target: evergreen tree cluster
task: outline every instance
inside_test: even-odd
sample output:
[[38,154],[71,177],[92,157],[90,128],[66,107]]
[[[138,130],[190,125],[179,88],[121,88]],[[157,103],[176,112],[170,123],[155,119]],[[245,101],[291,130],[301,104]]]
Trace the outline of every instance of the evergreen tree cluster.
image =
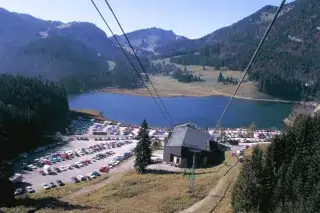
[[65,129],[68,125],[68,116],[69,108],[66,90],[55,83],[48,81],[44,82],[38,79],[32,78],[27,78],[19,76],[14,77],[3,73],[0,77],[0,123],[4,129],[7,140],[0,142],[11,152],[5,152],[8,154],[14,154],[25,151],[38,145],[45,134],[53,134],[58,131],[65,131]]
[[320,212],[320,160],[320,116],[319,114],[314,117],[306,116],[299,116],[295,121],[294,125],[286,130],[282,135],[278,137],[268,146],[266,152],[259,147],[255,147],[251,157],[247,158],[244,163],[241,171],[233,189],[231,202],[234,212],[287,212],[289,213]]
[[172,74],[172,76],[175,80],[176,79],[180,82],[187,83],[201,81],[203,80],[198,76],[192,74],[185,69],[183,72],[180,68],[177,68],[177,70],[176,68]]
[[232,85],[238,84],[238,80],[233,78],[231,75],[231,77],[227,77],[225,78],[220,71],[217,81],[218,83],[229,84],[234,84]]
[[135,149],[135,156],[136,156],[134,164],[134,168],[135,168],[137,172],[141,173],[145,173],[146,172],[146,168],[150,163],[151,165],[151,158],[152,152],[151,145],[151,141],[149,136],[148,125],[146,121],[147,120],[144,120],[141,125],[141,126],[140,130],[138,134],[139,140]]

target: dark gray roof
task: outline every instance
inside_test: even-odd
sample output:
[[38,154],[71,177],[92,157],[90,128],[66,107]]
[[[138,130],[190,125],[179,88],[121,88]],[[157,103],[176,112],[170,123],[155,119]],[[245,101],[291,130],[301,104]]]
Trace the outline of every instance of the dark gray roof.
[[195,125],[190,123],[186,123],[186,124],[177,125],[172,129],[172,133],[166,145],[167,146],[181,146],[193,149],[200,150],[209,151],[209,139],[212,141],[215,139],[213,137],[210,139],[210,134],[205,131],[198,129]]

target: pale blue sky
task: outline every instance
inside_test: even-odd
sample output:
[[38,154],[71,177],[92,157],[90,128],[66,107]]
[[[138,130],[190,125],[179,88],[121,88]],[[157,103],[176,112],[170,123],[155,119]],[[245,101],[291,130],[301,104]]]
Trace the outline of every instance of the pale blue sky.
[[[123,26],[126,32],[130,32],[139,29],[151,27],[158,27],[168,30],[172,30],[176,33],[191,38],[199,38],[215,30],[233,23],[247,16],[268,4],[273,5],[279,5],[282,0],[108,0]],[[95,23],[97,26],[106,31],[107,35],[111,35],[92,5],[90,0],[0,0],[0,6],[10,11],[25,13],[47,20],[57,20],[65,22],[76,21],[85,21]],[[111,26],[114,32],[121,34],[117,26],[103,0],[95,0],[95,1]],[[293,0],[287,0],[288,3]]]

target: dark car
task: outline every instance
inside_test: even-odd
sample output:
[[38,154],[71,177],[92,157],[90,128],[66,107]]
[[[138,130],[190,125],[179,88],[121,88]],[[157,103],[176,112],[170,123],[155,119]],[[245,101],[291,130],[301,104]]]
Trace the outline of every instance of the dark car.
[[72,182],[77,183],[81,182],[75,177],[71,177]]
[[57,180],[56,183],[60,186],[64,186],[65,185],[61,180]]
[[62,171],[57,167],[54,167],[54,170],[59,173]]
[[97,176],[101,176],[100,173],[99,173],[95,171],[91,173],[93,174],[91,175]]
[[55,183],[51,181],[50,183],[49,181],[49,184],[51,187],[52,188],[56,187],[56,184]]

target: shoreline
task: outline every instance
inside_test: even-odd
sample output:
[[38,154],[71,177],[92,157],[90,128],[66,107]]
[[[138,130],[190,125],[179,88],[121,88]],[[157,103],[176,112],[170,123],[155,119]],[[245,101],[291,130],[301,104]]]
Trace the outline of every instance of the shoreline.
[[[160,92],[159,96],[162,98],[166,98],[187,97],[211,97],[218,96],[233,97],[231,96],[233,95],[224,93],[214,90],[213,89],[211,93],[208,93],[198,94],[190,92],[192,93],[187,94],[189,95],[176,93],[168,94],[161,94]],[[113,94],[120,94],[137,96],[150,97],[150,94],[146,91],[141,91],[141,89],[128,89],[108,88],[104,88],[106,89],[99,90],[97,91],[101,92]],[[300,101],[295,101],[276,99],[269,99],[259,98],[247,97],[235,95],[235,98],[240,99],[256,101],[272,102],[298,104],[302,102]]]

